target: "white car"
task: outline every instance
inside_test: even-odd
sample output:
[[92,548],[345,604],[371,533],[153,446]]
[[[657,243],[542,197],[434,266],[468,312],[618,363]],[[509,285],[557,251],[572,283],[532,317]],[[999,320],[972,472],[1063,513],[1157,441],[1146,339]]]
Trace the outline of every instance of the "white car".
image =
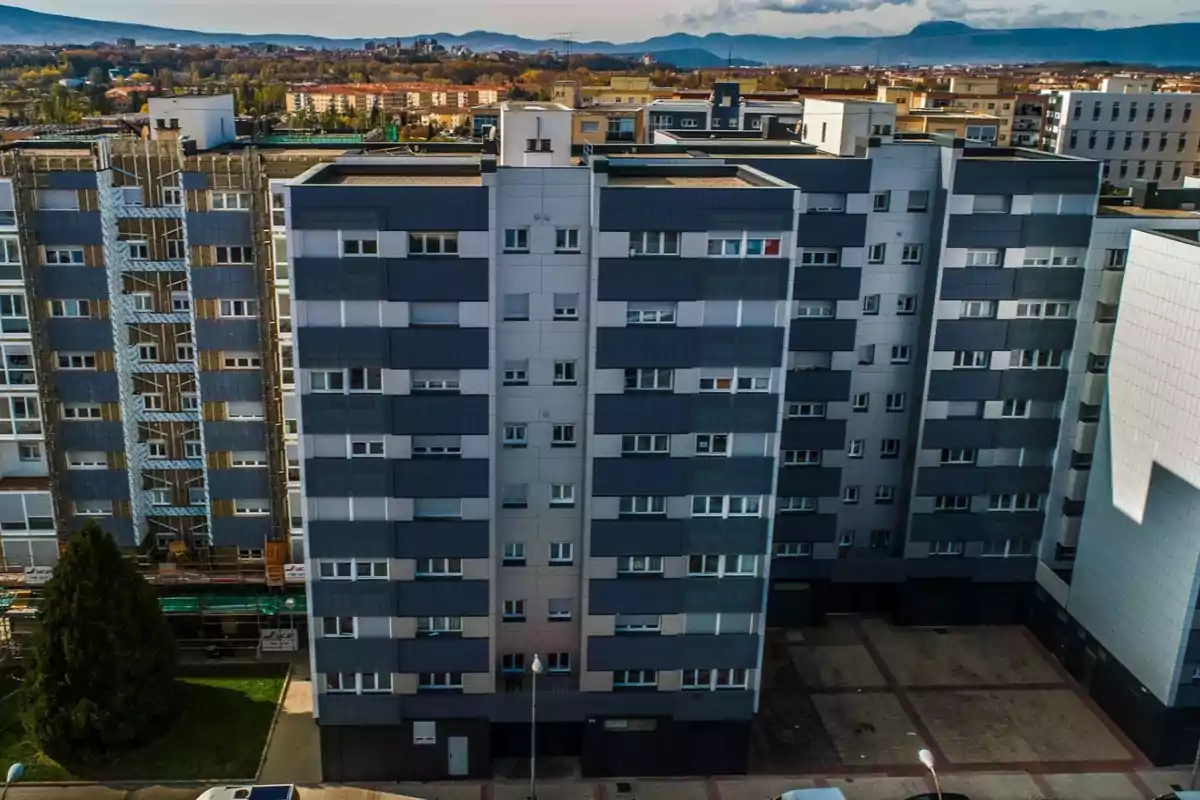
[[209,789],[199,796],[196,800],[296,800],[295,785],[262,785],[260,786],[222,786]]
[[823,787],[819,788],[796,789],[787,791],[773,800],[846,800],[845,796],[839,788],[835,787]]

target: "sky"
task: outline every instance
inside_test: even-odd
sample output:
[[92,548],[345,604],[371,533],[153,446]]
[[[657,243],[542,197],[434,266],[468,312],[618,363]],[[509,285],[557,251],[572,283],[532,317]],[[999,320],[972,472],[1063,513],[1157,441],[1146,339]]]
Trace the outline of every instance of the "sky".
[[235,0],[0,0],[34,10],[92,18],[210,31],[249,33],[305,33],[336,37],[401,37],[445,31],[455,33],[481,29],[541,38],[557,38],[570,31],[574,40],[636,41],[674,31],[748,33],[788,36],[809,35],[865,36],[901,33],[929,19],[953,19],[980,27],[1029,27],[1034,26],[1115,27],[1184,21],[1200,22],[1200,0],[995,0],[653,0],[606,0],[600,3],[563,0]]

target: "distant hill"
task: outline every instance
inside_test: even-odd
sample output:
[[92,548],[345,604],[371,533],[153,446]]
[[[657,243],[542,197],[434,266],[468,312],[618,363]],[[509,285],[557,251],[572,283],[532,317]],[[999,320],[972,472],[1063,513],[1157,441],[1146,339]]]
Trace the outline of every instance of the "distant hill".
[[[638,42],[585,41],[572,43],[575,53],[644,54],[684,67],[721,65],[730,53],[734,63],[841,65],[906,62],[915,64],[1068,61],[1104,61],[1174,66],[1200,64],[1200,23],[1181,23],[1103,30],[1068,28],[979,29],[958,22],[936,21],[921,24],[905,35],[875,37],[783,37],[747,35],[673,33]],[[42,13],[0,4],[0,44],[87,44],[127,37],[149,44],[248,44],[253,42],[332,49],[360,47],[367,39],[336,39],[300,34],[246,34],[191,31]],[[479,51],[508,49],[523,52],[561,48],[561,41],[533,39],[488,31],[473,31],[461,34],[440,33],[424,34],[391,32],[375,39],[411,39],[418,35],[433,36],[445,45],[462,44]]]

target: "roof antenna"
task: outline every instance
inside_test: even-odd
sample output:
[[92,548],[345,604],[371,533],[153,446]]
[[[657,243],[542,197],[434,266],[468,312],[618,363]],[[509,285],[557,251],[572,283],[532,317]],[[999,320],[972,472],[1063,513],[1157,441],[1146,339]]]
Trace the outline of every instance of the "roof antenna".
[[731,41],[728,45],[727,58],[727,69],[732,70],[732,45]]

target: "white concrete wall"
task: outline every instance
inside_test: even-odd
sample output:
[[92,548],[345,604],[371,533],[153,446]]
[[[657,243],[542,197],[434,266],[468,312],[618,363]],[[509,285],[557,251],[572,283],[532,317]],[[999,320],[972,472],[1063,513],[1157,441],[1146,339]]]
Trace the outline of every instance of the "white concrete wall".
[[189,96],[150,98],[149,105],[151,139],[159,138],[159,121],[178,119],[180,134],[194,140],[200,150],[207,150],[232,141],[236,138],[233,95],[216,95],[212,96]]

